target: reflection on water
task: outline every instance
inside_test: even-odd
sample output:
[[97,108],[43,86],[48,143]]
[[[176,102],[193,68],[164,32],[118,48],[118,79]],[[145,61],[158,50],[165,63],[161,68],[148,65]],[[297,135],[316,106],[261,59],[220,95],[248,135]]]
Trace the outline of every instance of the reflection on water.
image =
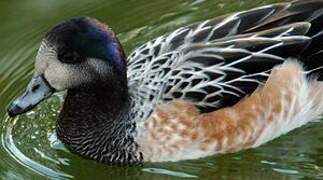
[[108,166],[85,159],[69,152],[57,139],[55,135],[55,120],[62,102],[62,96],[58,95],[43,103],[31,112],[14,119],[9,119],[5,112],[6,107],[11,100],[22,91],[32,73],[33,61],[40,41],[46,30],[54,24],[73,16],[86,15],[95,17],[109,24],[117,33],[127,52],[131,50],[148,40],[187,24],[231,12],[274,2],[282,2],[282,0],[244,0],[240,1],[230,0],[162,0],[158,1],[142,0],[135,1],[109,0],[111,1],[97,0],[90,1],[82,0],[72,0],[68,1],[60,0],[35,0],[19,1],[1,0],[0,5],[0,31],[1,35],[0,48],[0,112],[1,120],[0,175],[0,179],[40,179],[44,176],[56,179],[66,179],[75,178],[80,179],[97,178],[114,179],[120,177],[127,179],[174,179],[188,179],[204,178],[215,179],[291,179],[300,178],[323,179],[323,134],[320,127],[323,123],[317,122],[311,124],[259,148],[228,155],[217,156],[196,160],[174,163],[168,163],[146,164],[141,167],[118,167]]

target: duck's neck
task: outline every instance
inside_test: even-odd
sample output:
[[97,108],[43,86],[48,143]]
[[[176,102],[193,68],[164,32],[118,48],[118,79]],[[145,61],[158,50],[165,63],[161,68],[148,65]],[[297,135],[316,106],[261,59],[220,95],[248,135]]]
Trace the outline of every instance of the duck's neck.
[[136,125],[131,119],[130,97],[129,97],[126,83],[119,81],[113,82],[109,81],[109,83],[100,82],[84,87],[68,90],[58,122],[57,133],[59,139],[66,144],[69,149],[89,158],[97,160],[106,163],[131,163],[140,162],[142,159],[140,152],[137,152],[137,144],[135,143],[133,135],[135,131]]

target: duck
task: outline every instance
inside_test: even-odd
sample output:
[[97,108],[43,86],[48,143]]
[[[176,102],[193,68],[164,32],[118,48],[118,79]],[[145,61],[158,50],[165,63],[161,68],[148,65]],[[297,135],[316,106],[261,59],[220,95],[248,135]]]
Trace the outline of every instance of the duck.
[[86,17],[76,17],[57,24],[46,33],[37,52],[32,78],[23,94],[15,99],[8,107],[8,116],[13,117],[28,112],[56,92],[66,91],[64,102],[57,119],[56,133],[59,140],[71,151],[83,157],[112,165],[117,164],[121,165],[140,164],[147,162],[173,162],[201,158],[214,155],[237,152],[243,150],[258,147],[276,138],[319,118],[323,111],[323,0],[296,0],[296,1],[274,4],[234,13],[186,26],[142,44],[127,57],[116,35],[109,26],[94,18]]

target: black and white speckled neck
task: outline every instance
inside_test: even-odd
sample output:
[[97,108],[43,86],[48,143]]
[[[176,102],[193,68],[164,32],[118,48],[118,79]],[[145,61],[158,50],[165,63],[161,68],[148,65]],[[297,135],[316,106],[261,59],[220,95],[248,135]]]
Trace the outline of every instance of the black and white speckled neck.
[[90,85],[68,90],[64,105],[59,117],[57,131],[58,137],[71,150],[91,159],[94,159],[107,164],[129,164],[140,163],[142,160],[142,154],[138,150],[138,146],[134,140],[134,135],[136,127],[135,122],[131,119],[130,106],[131,102],[126,88],[123,83],[116,81],[112,82],[107,83],[97,82]]

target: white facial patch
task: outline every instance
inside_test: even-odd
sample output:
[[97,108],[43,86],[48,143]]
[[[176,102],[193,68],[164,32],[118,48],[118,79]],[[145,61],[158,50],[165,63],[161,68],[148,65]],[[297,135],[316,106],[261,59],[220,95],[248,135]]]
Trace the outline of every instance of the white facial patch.
[[102,60],[94,58],[89,58],[82,62],[73,64],[63,63],[57,59],[57,52],[56,48],[52,46],[48,46],[48,44],[45,40],[41,45],[36,58],[34,75],[38,75],[43,74],[45,78],[52,87],[59,91],[64,90],[71,88],[76,87],[82,84],[88,83],[92,81],[98,76],[107,76],[111,71],[111,67],[109,66]]

